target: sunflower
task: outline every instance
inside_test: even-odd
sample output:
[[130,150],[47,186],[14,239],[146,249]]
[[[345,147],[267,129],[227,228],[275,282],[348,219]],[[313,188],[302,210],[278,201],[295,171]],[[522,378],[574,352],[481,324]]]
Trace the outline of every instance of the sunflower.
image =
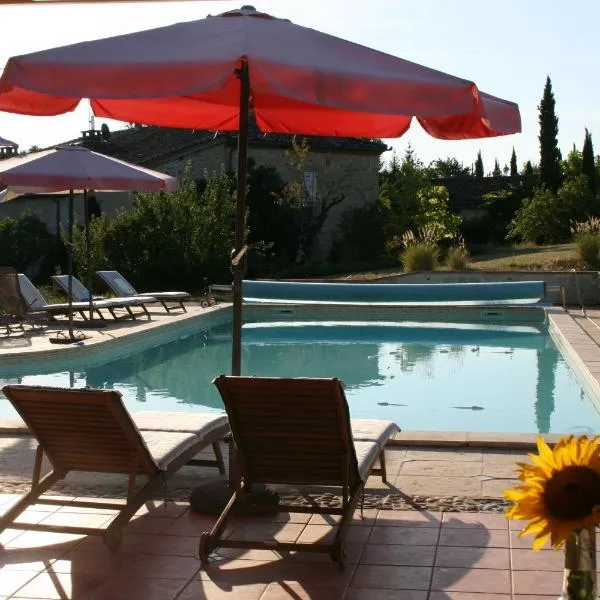
[[518,463],[517,474],[521,483],[513,488],[505,491],[504,497],[514,504],[507,509],[506,518],[530,521],[518,536],[534,534],[533,550],[540,550],[550,536],[552,548],[559,549],[574,530],[584,528],[591,529],[600,523],[600,448],[599,437],[588,439],[586,435],[578,438],[570,437],[561,438],[552,450],[540,436],[537,440],[538,454],[529,454],[532,464]]

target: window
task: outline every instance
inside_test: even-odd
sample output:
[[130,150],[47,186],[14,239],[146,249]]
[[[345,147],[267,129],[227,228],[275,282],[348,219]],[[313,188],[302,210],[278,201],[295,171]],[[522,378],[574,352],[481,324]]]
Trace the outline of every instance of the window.
[[309,171],[304,173],[304,187],[306,202],[309,205],[314,206],[317,200],[317,172]]

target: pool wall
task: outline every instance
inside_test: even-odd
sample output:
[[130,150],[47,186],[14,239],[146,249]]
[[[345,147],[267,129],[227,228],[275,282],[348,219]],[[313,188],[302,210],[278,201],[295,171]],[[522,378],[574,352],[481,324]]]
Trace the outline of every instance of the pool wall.
[[428,321],[522,323],[542,324],[547,320],[543,307],[494,307],[490,308],[467,306],[396,306],[372,304],[366,305],[338,304],[309,304],[295,305],[273,302],[269,303],[249,304],[244,307],[244,322],[283,320],[291,321],[300,320],[330,321],[341,320],[371,321],[375,320],[398,321]]
[[190,335],[201,329],[213,327],[230,322],[230,305],[219,305],[206,310],[201,314],[191,314],[181,315],[170,321],[151,322],[138,331],[117,337],[109,333],[102,338],[86,341],[81,345],[58,346],[50,350],[24,352],[2,355],[0,366],[0,373],[6,368],[15,376],[30,374],[40,369],[47,370],[56,366],[64,367],[66,360],[73,370],[88,364],[95,359],[99,362],[105,362],[116,357],[125,357],[130,354],[166,343],[182,336]]

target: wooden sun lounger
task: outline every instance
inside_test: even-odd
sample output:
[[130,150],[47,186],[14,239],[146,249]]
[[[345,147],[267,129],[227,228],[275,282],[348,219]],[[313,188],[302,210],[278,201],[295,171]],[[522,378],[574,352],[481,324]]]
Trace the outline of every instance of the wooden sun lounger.
[[[9,527],[30,530],[85,534],[101,534],[111,551],[119,548],[124,527],[141,506],[176,472],[186,464],[217,467],[222,475],[226,472],[218,443],[230,432],[226,416],[213,413],[206,415],[191,413],[165,413],[141,415],[138,428],[125,408],[118,390],[70,389],[17,385],[6,385],[3,391],[38,441],[31,490],[19,499],[0,519],[0,532]],[[71,471],[128,474],[126,501],[108,504],[91,501],[59,499],[41,496]],[[22,523],[14,522],[26,508],[34,504],[44,504],[98,508],[108,508],[119,511],[105,530],[82,527]],[[199,452],[211,444],[215,453],[215,461],[193,459]],[[41,478],[42,462],[45,454],[53,469]],[[135,490],[136,475],[146,475],[149,480],[139,489]]]
[[[385,479],[384,444],[399,429],[391,422],[363,421],[359,439],[354,441],[347,403],[341,382],[337,379],[238,377],[221,375],[214,380],[223,400],[228,415],[236,451],[235,493],[210,533],[204,533],[200,539],[199,556],[204,563],[217,547],[298,550],[327,553],[344,568],[345,538],[358,502],[362,495],[365,482],[379,458],[381,467],[376,471]],[[339,488],[342,494],[342,507],[318,506],[303,507],[286,505],[271,507],[274,512],[303,512],[342,515],[333,542],[301,543],[284,543],[271,540],[253,541],[231,538],[223,539],[223,534],[238,505],[253,501],[249,492],[254,484],[286,484],[294,486],[331,486]]]
[[27,324],[34,328],[42,326],[47,326],[52,318],[48,312],[30,307],[21,293],[20,282],[17,271],[11,267],[0,267],[0,326],[6,327],[6,333],[10,334],[14,326],[24,331],[24,325]]
[[[181,308],[185,312],[187,312],[184,304],[184,300],[189,300],[191,294],[181,291],[169,291],[138,293],[128,280],[123,277],[118,271],[106,271],[96,271],[96,275],[103,281],[110,290],[118,296],[125,297],[138,297],[150,296],[157,299],[167,312]],[[169,301],[176,304],[168,304]]]

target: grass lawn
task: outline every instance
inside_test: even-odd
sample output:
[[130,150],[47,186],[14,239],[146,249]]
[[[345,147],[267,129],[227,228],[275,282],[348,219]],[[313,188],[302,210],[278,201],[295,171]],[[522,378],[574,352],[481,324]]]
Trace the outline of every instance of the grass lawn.
[[[469,270],[498,271],[522,270],[529,271],[553,271],[568,270],[574,268],[582,270],[584,266],[577,256],[575,243],[544,246],[527,246],[499,247],[492,249],[487,253],[474,256],[469,265]],[[386,269],[340,275],[332,278],[347,281],[361,281],[375,279],[382,277],[401,274],[404,272],[399,268]]]
[[525,246],[506,248],[499,248],[488,254],[484,254],[473,257],[471,264],[472,269],[491,271],[516,270],[548,271],[559,270],[568,270],[573,268],[582,269],[583,267],[577,255],[574,243],[548,246]]

